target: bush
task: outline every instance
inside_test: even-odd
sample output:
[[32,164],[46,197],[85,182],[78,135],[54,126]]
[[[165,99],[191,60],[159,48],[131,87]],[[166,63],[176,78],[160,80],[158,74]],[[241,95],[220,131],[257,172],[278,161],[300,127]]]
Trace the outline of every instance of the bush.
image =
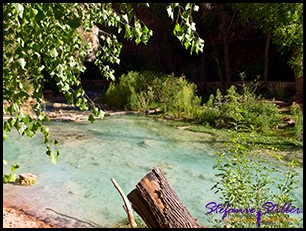
[[163,83],[160,97],[161,107],[164,112],[169,115],[179,118],[194,118],[197,111],[201,104],[201,98],[196,95],[196,86],[194,83],[190,83],[186,80],[184,76],[178,78],[173,75],[169,75]]
[[187,81],[184,76],[176,77],[173,75],[168,75],[161,73],[157,73],[149,71],[139,72],[130,71],[126,74],[121,76],[120,81],[114,84],[111,84],[106,94],[106,101],[111,106],[119,108],[124,108],[128,110],[134,110],[145,111],[149,109],[154,109],[159,108],[166,115],[173,116],[179,118],[194,118],[201,104],[201,98],[196,95],[196,85]]
[[233,84],[223,96],[218,88],[216,92],[216,96],[212,95],[210,97],[206,104],[204,104],[197,118],[202,123],[208,123],[212,126],[219,128],[233,128],[236,130],[255,130],[253,129],[264,131],[275,127],[279,122],[281,117],[276,105],[270,102],[262,101],[259,96],[256,96],[255,92],[257,88],[257,82],[246,85],[243,81],[242,88],[242,92],[238,94],[237,89]]
[[106,93],[106,103],[110,106],[118,108],[124,108],[128,110],[145,110],[150,109],[155,106],[158,99],[158,93],[161,86],[162,81],[165,76],[164,75],[148,71],[140,72],[131,71],[120,77],[119,82],[114,83],[116,84],[111,83]]

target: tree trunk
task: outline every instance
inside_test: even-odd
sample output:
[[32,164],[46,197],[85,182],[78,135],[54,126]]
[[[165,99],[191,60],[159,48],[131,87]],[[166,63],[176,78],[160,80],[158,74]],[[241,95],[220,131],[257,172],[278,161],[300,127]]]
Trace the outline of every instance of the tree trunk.
[[174,190],[172,189],[163,173],[158,168],[154,168],[144,177],[141,180],[136,186],[136,188],[130,192],[127,196],[131,203],[132,203],[132,207],[139,215],[142,218],[149,228],[198,228],[202,227],[198,224],[197,220],[192,217],[186,208],[180,200]]
[[270,31],[267,35],[265,50],[265,59],[264,74],[264,83],[267,83],[268,82],[268,78],[269,62],[269,48],[271,36],[271,35]]

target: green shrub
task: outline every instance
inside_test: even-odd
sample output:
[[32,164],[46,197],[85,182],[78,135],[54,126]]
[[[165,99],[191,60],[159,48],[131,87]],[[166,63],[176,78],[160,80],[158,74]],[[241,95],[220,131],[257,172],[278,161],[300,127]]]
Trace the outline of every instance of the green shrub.
[[126,74],[121,76],[120,81],[115,84],[111,84],[106,94],[106,100],[109,105],[114,107],[123,108],[130,110],[135,110],[144,111],[150,109],[160,108],[165,115],[173,116],[179,118],[194,118],[201,104],[201,98],[196,95],[196,85],[187,81],[184,76],[176,77],[173,75],[168,75],[161,73],[155,73],[150,71],[136,72],[131,71]]
[[203,105],[197,119],[202,123],[207,123],[217,128],[233,128],[237,130],[255,130],[266,131],[272,128],[275,128],[279,122],[281,117],[276,105],[270,102],[261,101],[259,96],[256,96],[255,91],[256,91],[258,82],[247,84],[243,82],[241,93],[237,93],[237,88],[233,85],[227,90],[225,95],[221,95],[221,90],[217,89],[215,98],[212,94],[207,103]]
[[[217,121],[219,117],[220,119],[220,112],[221,112],[218,107],[214,106],[215,98],[213,94],[211,94],[207,103],[202,106],[199,110],[199,112],[197,116],[197,118],[200,123],[204,123],[209,125],[213,127],[217,127]],[[219,89],[216,91],[220,93]]]
[[196,95],[196,85],[187,81],[184,76],[178,78],[173,75],[168,75],[166,79],[162,85],[162,89],[160,97],[161,106],[163,111],[167,114],[179,118],[194,118],[197,111],[201,104],[201,98]]
[[158,101],[158,94],[160,90],[162,81],[165,76],[161,74],[148,71],[140,72],[131,71],[121,76],[118,83],[111,84],[106,93],[106,103],[110,106],[118,108],[124,108],[130,110],[146,110],[156,106],[156,102]]

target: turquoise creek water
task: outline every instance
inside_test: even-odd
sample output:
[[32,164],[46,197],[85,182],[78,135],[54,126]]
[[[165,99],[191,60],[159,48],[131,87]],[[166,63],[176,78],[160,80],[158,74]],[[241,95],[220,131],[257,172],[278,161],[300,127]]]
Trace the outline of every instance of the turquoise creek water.
[[[205,204],[214,201],[220,203],[219,195],[214,194],[210,189],[219,180],[214,176],[218,171],[212,168],[216,161],[215,152],[210,146],[208,134],[192,132],[171,127],[147,117],[131,115],[127,116],[110,116],[102,120],[98,120],[91,124],[87,122],[67,122],[53,121],[48,123],[52,136],[59,140],[59,147],[61,153],[57,164],[53,165],[45,153],[42,135],[38,133],[31,139],[19,136],[16,132],[9,133],[4,144],[4,158],[8,160],[10,165],[15,159],[21,166],[16,172],[17,174],[29,172],[38,176],[37,184],[30,186],[23,186],[12,184],[3,185],[3,195],[4,203],[16,206],[43,220],[67,227],[115,227],[120,223],[127,222],[127,216],[122,206],[123,202],[118,192],[113,185],[110,179],[114,177],[126,195],[135,188],[136,184],[154,167],[159,167],[167,178],[171,186],[194,218],[198,219],[200,225],[208,225]],[[302,180],[296,192],[296,197],[299,202],[298,206],[302,209]],[[4,165],[4,172],[8,171],[9,167]]]

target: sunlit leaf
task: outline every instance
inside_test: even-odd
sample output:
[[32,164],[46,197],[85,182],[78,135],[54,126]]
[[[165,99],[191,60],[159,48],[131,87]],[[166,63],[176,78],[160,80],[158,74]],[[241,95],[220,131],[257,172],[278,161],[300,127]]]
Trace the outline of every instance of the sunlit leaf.
[[174,18],[173,11],[171,6],[168,6],[167,9],[168,16],[173,20]]
[[17,13],[18,14],[21,19],[23,16],[24,6],[23,8],[22,4],[18,3],[13,3],[14,7],[15,6]]
[[56,58],[58,56],[58,52],[57,52],[56,48],[54,48],[50,51],[50,55],[54,58]]
[[21,58],[17,60],[17,64],[18,62],[19,64],[23,70],[24,68],[25,70],[26,62],[24,58],[23,58]]
[[196,12],[199,10],[199,6],[198,5],[194,5],[193,11],[197,11]]
[[9,174],[8,178],[6,179],[10,182],[15,182],[17,178],[16,174]]

